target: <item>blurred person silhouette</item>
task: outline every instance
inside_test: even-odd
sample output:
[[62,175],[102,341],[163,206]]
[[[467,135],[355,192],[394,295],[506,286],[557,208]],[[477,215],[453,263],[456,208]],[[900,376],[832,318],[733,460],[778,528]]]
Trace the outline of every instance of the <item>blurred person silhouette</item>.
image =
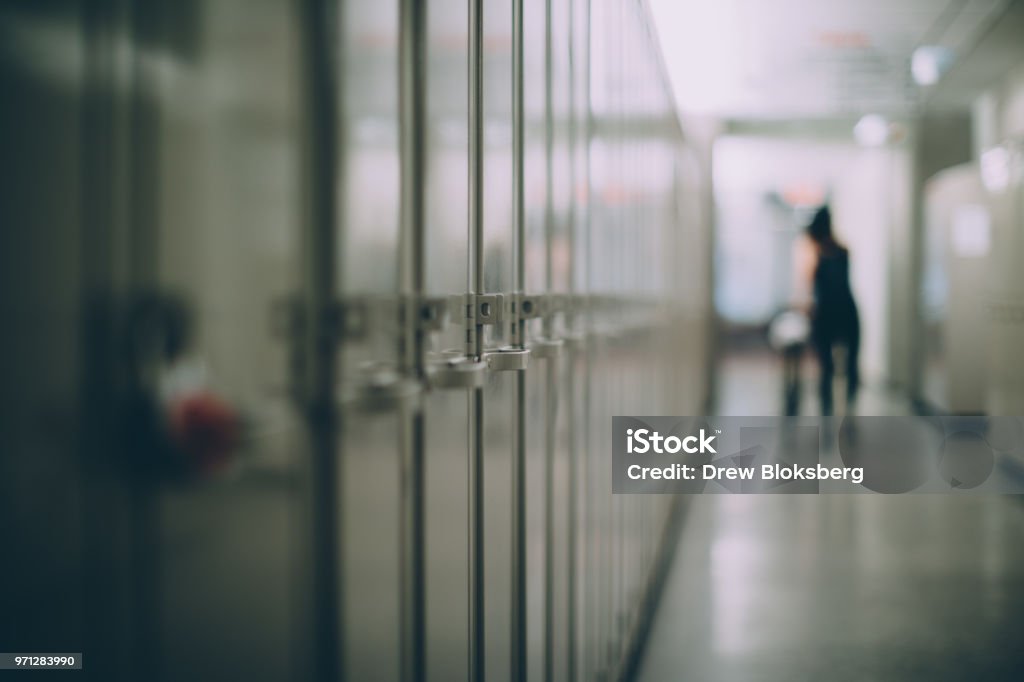
[[820,366],[820,398],[822,416],[833,415],[833,381],[835,373],[834,351],[837,346],[845,349],[847,412],[852,409],[859,386],[858,358],[859,354],[860,328],[858,311],[849,282],[849,252],[833,235],[830,208],[826,205],[818,209],[807,228],[807,234],[814,248],[814,260],[809,276],[812,292],[811,317],[811,342],[817,354]]

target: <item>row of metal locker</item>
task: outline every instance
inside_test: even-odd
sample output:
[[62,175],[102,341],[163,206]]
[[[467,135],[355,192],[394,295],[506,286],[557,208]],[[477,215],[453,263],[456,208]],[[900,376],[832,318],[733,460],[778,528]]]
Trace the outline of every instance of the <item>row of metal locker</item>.
[[4,109],[3,201],[13,221],[1,236],[0,295],[8,328],[0,354],[4,564],[1,636],[8,647],[82,651],[87,674],[98,679],[591,680],[626,676],[679,501],[669,496],[612,496],[609,437],[612,414],[699,414],[707,388],[709,256],[703,156],[683,139],[645,3],[635,0],[223,0],[66,2],[4,4],[2,67],[10,105]]

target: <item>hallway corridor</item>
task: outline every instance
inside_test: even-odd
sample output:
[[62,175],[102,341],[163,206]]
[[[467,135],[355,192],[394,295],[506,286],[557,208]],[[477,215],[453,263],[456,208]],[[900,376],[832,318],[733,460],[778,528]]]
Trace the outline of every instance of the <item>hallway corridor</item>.
[[0,675],[10,668],[64,668],[70,681],[158,682],[1024,682],[1024,0],[0,0],[0,625]]
[[1017,497],[956,497],[947,495],[871,496],[860,495],[748,496],[723,495],[694,497],[656,616],[639,677],[640,682],[728,682],[869,681],[1020,680],[1024,657],[1018,636],[1024,626],[1024,506]]
[[[1017,635],[1024,627],[1024,504],[1018,496],[886,495],[700,495],[692,498],[655,618],[638,679],[642,682],[730,682],[869,681],[1014,680],[1024,674],[1024,654]],[[770,414],[778,409],[778,367],[767,356],[728,356],[722,364],[720,405],[722,414]],[[896,397],[870,385],[861,399],[861,414],[898,414],[905,409]]]

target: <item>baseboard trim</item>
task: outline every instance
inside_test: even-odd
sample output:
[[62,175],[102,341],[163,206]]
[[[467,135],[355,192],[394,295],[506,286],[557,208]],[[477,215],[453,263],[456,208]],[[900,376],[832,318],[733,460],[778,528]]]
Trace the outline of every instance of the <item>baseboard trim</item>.
[[651,629],[652,629],[663,594],[665,585],[677,552],[682,529],[685,523],[687,511],[692,495],[679,495],[674,499],[672,508],[663,530],[658,552],[650,573],[641,603],[639,615],[631,632],[618,674],[611,677],[620,682],[632,682],[639,671]]

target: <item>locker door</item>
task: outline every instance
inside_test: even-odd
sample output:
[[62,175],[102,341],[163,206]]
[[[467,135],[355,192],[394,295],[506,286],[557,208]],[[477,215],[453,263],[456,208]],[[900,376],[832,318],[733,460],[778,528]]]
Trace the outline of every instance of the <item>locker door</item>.
[[153,299],[160,320],[155,333],[167,335],[165,354],[145,370],[156,373],[151,387],[170,427],[166,437],[183,443],[183,455],[201,460],[184,464],[180,472],[136,485],[152,498],[135,508],[150,524],[142,551],[150,553],[148,611],[156,669],[163,679],[283,679],[290,676],[297,516],[304,493],[297,476],[302,457],[302,430],[289,390],[288,343],[272,334],[272,310],[297,287],[299,234],[303,217],[300,174],[298,26],[291,7],[276,2],[228,2],[215,3],[159,3],[136,9],[152,27],[139,46],[143,72],[139,85],[153,110],[135,153],[146,154],[147,205],[139,216],[150,236],[135,253],[138,295]]
[[[339,20],[342,33],[342,161],[346,168],[344,209],[340,217],[345,235],[338,245],[340,264],[338,298],[365,308],[365,329],[357,336],[345,339],[340,381],[343,392],[343,427],[340,453],[343,585],[345,666],[342,674],[348,679],[399,679],[402,672],[403,545],[402,540],[402,457],[408,454],[413,402],[401,396],[404,385],[414,393],[419,390],[400,369],[403,335],[395,308],[408,280],[411,254],[402,251],[410,245],[402,241],[402,182],[399,95],[400,43],[400,2],[342,2]],[[382,400],[373,397],[378,388]]]
[[[523,370],[488,371],[484,386],[475,395],[470,426],[471,446],[480,448],[483,482],[483,670],[488,680],[508,680],[518,659],[513,640],[522,641],[514,612],[521,594],[517,585],[520,568],[516,564],[516,529],[520,521],[516,511],[519,484],[517,468],[519,440],[518,396]],[[481,205],[479,239],[473,242],[473,291],[480,293],[506,293],[522,290],[517,271],[517,237],[514,219],[514,130],[512,89],[515,31],[512,2],[479,3],[482,14],[482,30],[479,60],[482,88],[469,96],[479,98],[480,109]],[[483,351],[513,344],[509,332],[504,325],[484,326],[480,347]],[[471,183],[475,171],[471,161]]]
[[[81,474],[77,466],[85,433],[78,399],[83,391],[82,332],[79,322],[85,315],[85,297],[81,296],[83,232],[78,218],[82,207],[83,120],[86,103],[86,22],[75,2],[3,7],[1,19],[0,80],[4,85],[6,103],[0,116],[0,142],[4,150],[0,165],[0,205],[4,220],[0,233],[0,315],[4,321],[0,351],[0,539],[5,546],[0,575],[0,638],[7,650],[28,649],[46,642],[80,651],[85,637],[81,622],[87,607],[77,586],[82,561]],[[65,40],[59,45],[49,38],[57,34]]]
[[[425,585],[426,597],[426,679],[438,682],[467,679],[469,586],[469,559],[467,533],[469,462],[468,431],[471,389],[457,387],[433,389],[424,397],[426,529]],[[428,106],[426,175],[423,179],[426,193],[426,295],[443,298],[467,291],[470,253],[468,230],[468,112],[467,108],[468,4],[463,0],[434,0],[429,3],[427,92]],[[465,353],[464,329],[453,320],[444,329],[432,334],[427,351],[429,362],[434,365]]]
[[569,46],[568,2],[552,0],[526,3],[527,50],[525,75],[527,144],[526,151],[525,290],[542,294],[549,303],[540,317],[528,323],[533,361],[526,375],[527,497],[531,500],[528,527],[529,674],[531,679],[560,679],[566,677],[566,617],[567,479],[566,408],[561,378],[567,362],[571,362],[565,344],[571,251],[568,247],[568,208],[570,197],[568,163]]

